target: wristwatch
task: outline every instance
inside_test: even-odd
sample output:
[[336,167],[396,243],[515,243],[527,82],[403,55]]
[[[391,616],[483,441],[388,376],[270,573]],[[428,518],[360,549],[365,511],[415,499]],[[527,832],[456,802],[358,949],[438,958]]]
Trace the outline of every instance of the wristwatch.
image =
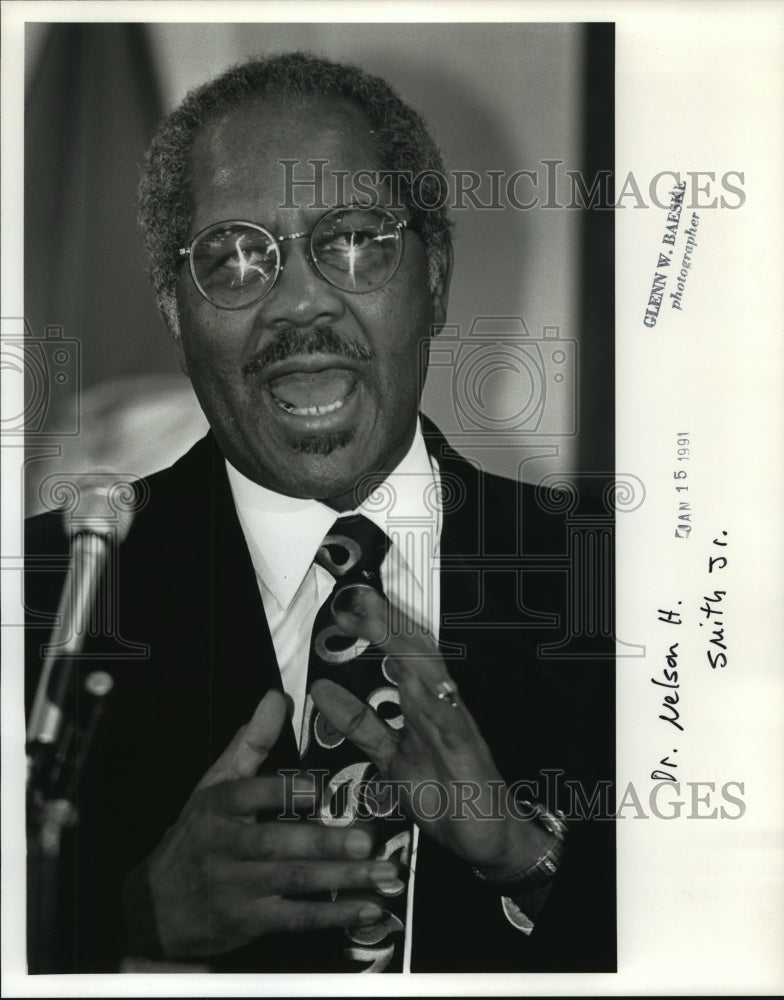
[[487,875],[477,868],[472,869],[474,875],[492,889],[505,897],[514,898],[528,894],[542,887],[552,880],[559,870],[564,853],[567,829],[563,814],[559,811],[552,813],[539,803],[532,803],[527,800],[522,800],[517,804],[530,811],[530,821],[534,822],[551,834],[550,845],[534,862],[518,870],[500,877]]

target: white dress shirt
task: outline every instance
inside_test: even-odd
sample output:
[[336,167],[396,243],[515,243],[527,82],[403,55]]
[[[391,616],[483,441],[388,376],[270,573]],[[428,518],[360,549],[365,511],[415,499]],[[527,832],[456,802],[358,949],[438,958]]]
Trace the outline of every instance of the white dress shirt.
[[335,582],[330,572],[313,562],[318,549],[337,517],[360,512],[386,533],[392,543],[381,567],[382,582],[388,599],[429,631],[437,642],[440,602],[438,554],[442,519],[439,475],[436,460],[430,460],[419,425],[410,449],[394,471],[357,509],[341,515],[317,500],[293,498],[270,491],[246,478],[227,461],[228,480],[254,568],[280,671],[284,690],[289,699],[295,733],[300,736],[306,695],[307,673],[312,627],[318,610],[330,594]]

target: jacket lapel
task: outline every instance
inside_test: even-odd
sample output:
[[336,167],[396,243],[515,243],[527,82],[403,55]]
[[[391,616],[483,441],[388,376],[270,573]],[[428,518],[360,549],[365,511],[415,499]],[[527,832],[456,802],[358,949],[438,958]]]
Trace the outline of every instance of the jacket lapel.
[[[204,509],[201,521],[207,530],[203,540],[207,585],[211,592],[211,626],[209,633],[211,672],[211,702],[217,742],[224,747],[239,726],[248,721],[261,698],[271,689],[282,690],[281,677],[254,570],[232,497],[223,457],[211,433],[198,447],[205,449],[197,466],[209,469],[209,482],[202,494]],[[292,725],[287,724],[268,763],[271,767],[279,757],[289,763],[298,759]]]

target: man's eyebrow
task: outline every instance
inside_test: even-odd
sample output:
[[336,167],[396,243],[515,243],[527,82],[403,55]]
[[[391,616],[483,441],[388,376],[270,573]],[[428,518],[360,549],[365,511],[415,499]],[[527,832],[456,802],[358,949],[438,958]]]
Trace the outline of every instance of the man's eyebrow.
[[[318,216],[314,218],[313,225],[317,224],[320,219],[331,213],[340,210],[345,210],[371,208],[378,207],[378,202],[371,200],[364,200],[357,197],[345,203],[339,203],[326,209],[304,208],[303,211],[318,211]],[[256,219],[235,217],[222,220],[218,220],[214,225],[218,225],[222,222],[246,222],[250,224],[261,226],[267,229],[271,232],[274,232],[276,227],[266,221]]]

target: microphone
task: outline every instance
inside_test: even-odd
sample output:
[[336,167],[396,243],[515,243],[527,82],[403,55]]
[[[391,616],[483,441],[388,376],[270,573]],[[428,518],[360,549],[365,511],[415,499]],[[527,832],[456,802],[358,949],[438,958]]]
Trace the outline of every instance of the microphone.
[[71,562],[58,607],[58,622],[53,631],[44,662],[27,728],[28,762],[28,782],[35,784],[40,777],[51,786],[57,780],[49,772],[53,767],[56,774],[62,766],[64,756],[71,739],[73,727],[65,723],[72,682],[74,660],[82,651],[90,628],[97,597],[111,551],[125,539],[131,526],[133,511],[118,510],[110,504],[110,489],[93,486],[80,495],[77,509],[70,514]]

